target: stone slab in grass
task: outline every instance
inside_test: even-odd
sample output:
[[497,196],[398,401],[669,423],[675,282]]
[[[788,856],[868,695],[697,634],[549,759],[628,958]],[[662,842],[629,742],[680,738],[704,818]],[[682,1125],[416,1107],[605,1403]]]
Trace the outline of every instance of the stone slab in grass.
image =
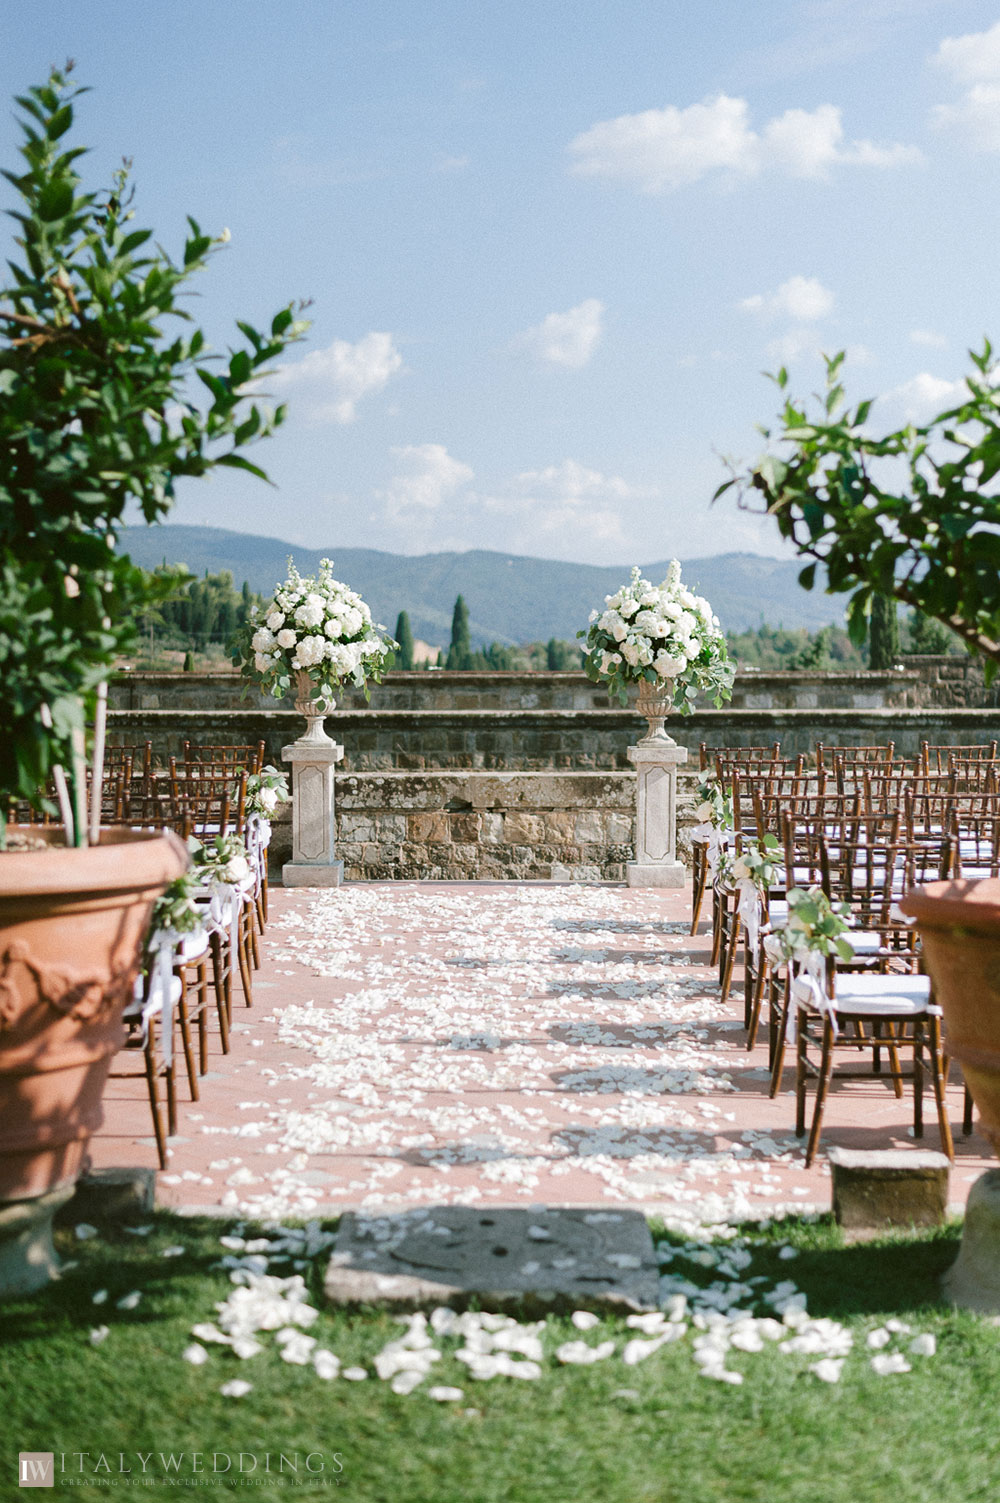
[[833,1213],[847,1240],[868,1240],[893,1227],[941,1225],[946,1221],[950,1163],[944,1154],[926,1150],[896,1150],[862,1151],[836,1147],[830,1150],[828,1156],[832,1169]]
[[456,1309],[472,1304],[487,1310],[527,1314],[582,1308],[605,1312],[647,1310],[658,1306],[658,1270],[652,1239],[645,1218],[637,1211],[578,1208],[486,1208],[450,1206],[380,1216],[349,1213],[343,1217],[325,1280],[326,1299],[336,1305],[373,1304],[406,1311],[446,1304]]

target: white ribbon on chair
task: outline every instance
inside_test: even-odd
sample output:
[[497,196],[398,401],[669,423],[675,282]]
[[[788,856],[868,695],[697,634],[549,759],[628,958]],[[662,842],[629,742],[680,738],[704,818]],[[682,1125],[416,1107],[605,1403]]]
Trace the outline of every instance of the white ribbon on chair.
[[[798,966],[791,983],[792,1003],[801,1002],[813,1006],[818,1013],[829,1017],[834,1038],[839,1036],[836,1005],[826,990],[826,958],[821,952],[809,950],[795,962]],[[793,1006],[788,1021],[788,1039],[794,1041],[796,1034],[796,1020]]]
[[706,859],[711,881],[715,882],[718,871],[720,854],[728,846],[730,832],[715,826],[708,822],[704,822],[692,827],[692,838],[706,842]]
[[159,930],[150,941],[150,966],[149,981],[141,1014],[143,1044],[147,1043],[150,1018],[160,1012],[160,1047],[164,1063],[169,1067],[173,1058],[173,1012],[176,998],[173,971],[174,957],[181,937],[171,930]]
[[256,875],[256,885],[258,890],[265,874],[268,848],[271,840],[272,829],[271,822],[263,815],[254,813],[248,817],[246,825],[246,842],[249,859]]
[[738,915],[746,930],[748,952],[756,957],[762,916],[762,906],[760,894],[754,880],[744,876],[737,885],[739,895],[738,902]]

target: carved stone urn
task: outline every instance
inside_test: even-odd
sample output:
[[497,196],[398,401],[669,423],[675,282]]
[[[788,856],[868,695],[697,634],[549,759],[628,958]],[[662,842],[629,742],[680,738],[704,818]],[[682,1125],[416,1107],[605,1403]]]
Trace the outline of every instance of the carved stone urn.
[[648,728],[646,735],[640,739],[638,745],[647,745],[653,743],[675,745],[673,738],[669,736],[664,727],[664,723],[673,708],[674,685],[672,680],[661,680],[655,684],[643,679],[638,684],[637,712],[647,720]]
[[56,827],[8,826],[9,849],[0,853],[0,1295],[40,1286],[54,1271],[50,1234],[51,1214],[70,1193],[83,1164],[90,1136],[103,1120],[102,1097],[111,1058],[124,1041],[121,1012],[131,998],[153,902],[187,865],[187,850],[176,835],[104,829],[99,844],[83,849],[66,848]]
[[336,702],[322,697],[315,697],[312,682],[307,672],[299,670],[296,675],[296,691],[295,710],[307,720],[306,731],[298,738],[297,745],[310,745],[327,746],[332,744],[332,738],[325,732],[324,717],[335,709]]

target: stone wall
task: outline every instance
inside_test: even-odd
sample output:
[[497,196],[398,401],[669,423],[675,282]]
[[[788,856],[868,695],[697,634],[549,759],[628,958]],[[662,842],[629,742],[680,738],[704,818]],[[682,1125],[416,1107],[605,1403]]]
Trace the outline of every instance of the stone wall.
[[[635,780],[624,753],[646,727],[635,714],[610,705],[602,691],[598,708],[590,698],[581,709],[554,707],[337,710],[327,723],[347,752],[337,777],[338,841],[349,878],[548,879],[621,880],[631,849]],[[680,847],[682,854],[700,745],[781,744],[786,753],[812,753],[816,744],[877,744],[893,739],[900,754],[915,756],[921,743],[966,743],[1000,737],[1000,709],[726,709],[673,719],[669,729],[691,758],[679,777]],[[302,732],[303,720],[291,709],[112,709],[109,718],[109,739],[123,744],[152,740],[159,759],[181,752],[185,740],[215,744],[265,741],[269,760],[280,766],[281,748]],[[552,675],[548,685],[540,674],[535,684],[540,698],[595,692],[579,675]],[[273,855],[277,863],[290,858],[290,827],[283,821],[276,827]],[[404,675],[425,684],[444,676]],[[527,683],[531,675],[503,675]]]
[[[732,709],[877,709],[978,706],[985,700],[981,666],[969,657],[908,657],[905,667],[886,672],[757,671],[744,669],[736,676]],[[537,673],[463,673],[435,671],[389,673],[383,685],[372,685],[370,705],[359,690],[351,688],[341,694],[339,708],[354,710],[447,712],[467,710],[522,711],[550,710],[599,711],[610,708],[606,692],[579,672]],[[275,708],[276,702],[249,688],[234,673],[180,674],[133,673],[120,675],[111,686],[109,702],[114,709],[238,710]]]

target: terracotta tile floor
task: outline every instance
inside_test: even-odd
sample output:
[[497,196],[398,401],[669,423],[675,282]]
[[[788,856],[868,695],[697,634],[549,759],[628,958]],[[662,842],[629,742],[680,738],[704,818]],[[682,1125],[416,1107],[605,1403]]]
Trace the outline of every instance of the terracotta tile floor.
[[[746,1052],[740,977],[728,1004],[721,1007],[704,936],[687,935],[690,894],[575,884],[351,884],[329,893],[272,889],[271,914],[251,1010],[236,992],[232,1050],[223,1057],[215,1036],[199,1103],[190,1103],[182,1081],[179,1129],[158,1193],[165,1206],[217,1208],[268,1216],[321,1214],[347,1207],[394,1209],[426,1204],[627,1204],[689,1223],[768,1214],[782,1206],[829,1206],[829,1170],[824,1158],[807,1172],[794,1126],[791,1066],[778,1099],[766,1096],[766,1043]],[[900,1148],[911,1144],[912,1104],[875,1077],[830,1093],[823,1145]],[[95,1165],[156,1165],[143,1081],[109,1082],[105,1125],[92,1144]],[[948,1096],[957,1149],[950,1199],[964,1203],[970,1184],[990,1163],[982,1136],[960,1137],[962,1091],[955,1083]],[[933,1098],[927,1091],[923,1147],[940,1147]]]

